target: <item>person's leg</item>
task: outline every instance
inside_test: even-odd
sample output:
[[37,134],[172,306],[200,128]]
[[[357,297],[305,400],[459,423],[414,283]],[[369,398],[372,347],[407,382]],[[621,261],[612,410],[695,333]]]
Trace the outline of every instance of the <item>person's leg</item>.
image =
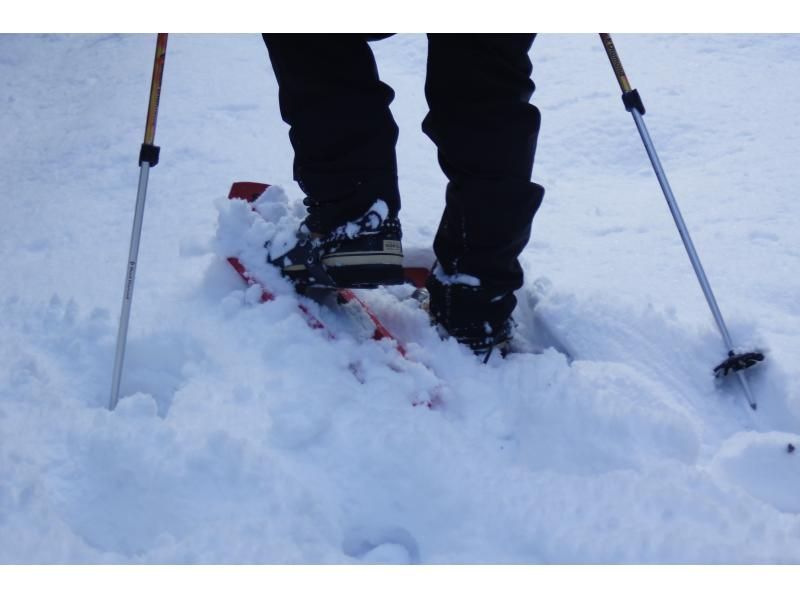
[[518,257],[530,238],[532,219],[542,200],[544,189],[530,180],[540,122],[539,111],[528,102],[534,90],[528,54],[534,35],[494,35],[454,34],[450,35],[429,35],[428,70],[425,90],[430,110],[423,123],[423,130],[437,145],[440,165],[448,178],[445,209],[434,243],[434,248],[440,269],[429,281],[432,314],[452,335],[471,344],[476,337],[486,336],[490,341],[501,334],[517,302],[512,292],[522,286],[523,276]]
[[352,34],[263,34],[279,88],[279,100],[282,117],[290,126],[290,139],[295,152],[294,177],[309,198],[309,216],[307,223],[314,232],[327,232],[346,221],[359,217],[378,199],[383,199],[395,216],[400,206],[395,152],[398,130],[388,107],[395,95],[390,87],[380,81],[374,57],[364,35]]
[[374,57],[365,36],[353,34],[309,35],[263,34],[279,87],[279,100],[282,117],[290,126],[290,139],[295,152],[294,177],[307,196],[304,202],[308,210],[303,234],[312,234],[309,239],[301,239],[291,253],[273,255],[270,247],[268,259],[299,285],[365,287],[402,282],[402,260],[401,233],[398,215],[400,207],[395,150],[398,130],[388,107],[395,95],[390,87],[380,81]]

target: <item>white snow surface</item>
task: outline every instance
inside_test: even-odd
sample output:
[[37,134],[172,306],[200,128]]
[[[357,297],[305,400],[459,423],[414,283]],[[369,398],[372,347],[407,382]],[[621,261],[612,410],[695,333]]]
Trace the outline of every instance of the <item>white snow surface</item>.
[[[645,118],[734,339],[741,347],[768,350],[768,360],[748,376],[760,409],[751,413],[734,379],[717,385],[710,371],[726,354],[598,38],[594,35],[540,35],[533,47],[535,103],[544,115],[533,178],[548,190],[523,259],[527,277],[517,316],[523,337],[540,350],[482,364],[455,341],[441,341],[403,288],[362,292],[408,348],[408,361],[391,346],[340,333],[334,340],[306,325],[287,283],[274,276],[275,301],[259,303],[260,288],[247,288],[222,257],[275,233],[242,203],[224,199],[233,180],[270,181],[296,205],[303,196],[291,179],[292,152],[265,49],[258,35],[170,35],[156,139],[162,160],[151,173],[120,404],[114,413],[107,406],[155,42],[154,35],[0,35],[0,182],[0,563],[800,563],[800,449],[800,369],[800,290],[799,175],[800,35],[615,35],[624,66],[648,107]],[[395,88],[404,244],[410,250],[429,248],[442,210],[445,182],[432,144],[421,132],[426,43],[422,35],[400,35],[373,45],[383,79]],[[296,216],[278,196],[258,208],[271,221]]]

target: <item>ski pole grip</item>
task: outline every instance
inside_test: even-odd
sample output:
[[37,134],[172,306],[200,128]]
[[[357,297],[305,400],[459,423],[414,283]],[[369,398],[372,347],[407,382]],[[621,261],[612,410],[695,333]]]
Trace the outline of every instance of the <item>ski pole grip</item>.
[[632,87],[628,80],[618,55],[614,44],[609,33],[600,33],[599,35],[602,41],[607,54],[623,94],[631,91]]
[[633,89],[627,77],[616,49],[609,33],[600,33],[599,35],[603,44],[616,77],[623,93],[622,97],[626,110],[630,112],[635,109],[641,114],[645,115],[645,109],[641,98],[637,90]]
[[168,33],[159,33],[157,39],[156,51],[154,63],[150,97],[145,132],[144,144],[152,146],[154,142],[158,110],[164,67],[166,52]]

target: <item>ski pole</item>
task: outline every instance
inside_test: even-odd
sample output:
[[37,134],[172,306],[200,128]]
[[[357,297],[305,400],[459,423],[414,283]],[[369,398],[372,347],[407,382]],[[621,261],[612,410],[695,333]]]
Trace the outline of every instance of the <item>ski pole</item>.
[[757,409],[757,404],[742,370],[764,360],[764,355],[760,352],[736,353],[732,340],[680,211],[643,119],[645,109],[638,91],[632,87],[625,73],[613,42],[608,33],[599,33],[601,39],[621,89],[624,106],[632,115],[681,237],[696,275],[728,352],[727,359],[713,369],[716,375],[726,375],[731,371],[735,372],[750,406],[753,410]]
[[160,148],[154,145],[154,141],[167,43],[168,33],[158,33],[146,124],[144,141],[141,147],[139,158],[140,172],[129,254],[126,271],[120,320],[117,340],[109,409],[113,411],[117,405],[125,352],[136,271],[149,173],[149,169],[156,166],[158,162]]

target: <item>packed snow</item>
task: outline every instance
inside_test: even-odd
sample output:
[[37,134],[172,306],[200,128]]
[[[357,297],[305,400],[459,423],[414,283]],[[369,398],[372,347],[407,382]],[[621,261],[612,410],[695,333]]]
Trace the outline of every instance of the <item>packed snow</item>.
[[[297,218],[301,193],[291,178],[292,153],[266,51],[258,35],[170,35],[156,139],[162,160],[151,174],[120,403],[113,413],[107,409],[155,42],[154,35],[0,35],[1,174],[0,268],[0,563],[800,563],[800,242],[797,153],[800,142],[800,35],[615,35],[621,58],[648,111],[645,118],[736,345],[767,351],[767,361],[747,374],[760,409],[751,412],[734,378],[719,384],[711,373],[726,353],[597,36],[544,34],[532,46],[536,104],[544,115],[533,178],[548,190],[523,259],[527,280],[519,295],[519,334],[532,350],[483,363],[452,340],[441,340],[405,287],[360,292],[408,350],[406,360],[389,341],[372,342],[343,329],[337,315],[301,300],[337,334],[309,328],[288,283],[263,266],[277,299],[262,304],[259,287],[247,287],[224,258],[233,254],[263,264],[263,240],[281,218]],[[444,183],[432,144],[422,133],[426,39],[420,35],[399,35],[373,45],[382,78],[394,87],[405,248],[420,260],[427,256],[443,205]],[[276,184],[257,213],[225,198],[235,179]]]

